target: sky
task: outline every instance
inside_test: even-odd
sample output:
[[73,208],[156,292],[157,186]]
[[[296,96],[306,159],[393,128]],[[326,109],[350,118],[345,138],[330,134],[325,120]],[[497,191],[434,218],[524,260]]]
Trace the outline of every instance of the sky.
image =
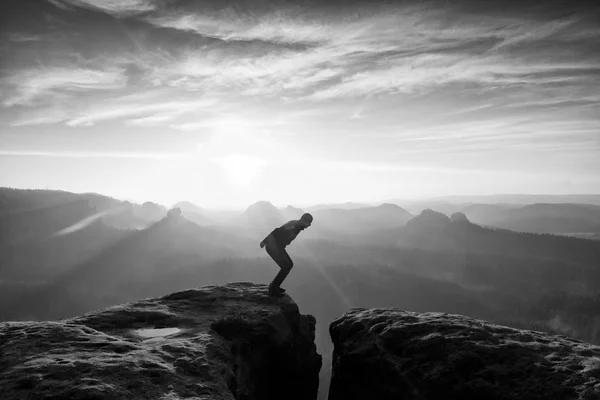
[[600,193],[600,5],[592,1],[357,1],[326,0],[316,1],[64,0],[8,0],[0,5],[0,186],[96,192],[134,201],[155,201],[167,205],[186,200],[208,207],[238,207],[265,199],[279,206],[352,201],[370,202],[394,198],[511,193]]

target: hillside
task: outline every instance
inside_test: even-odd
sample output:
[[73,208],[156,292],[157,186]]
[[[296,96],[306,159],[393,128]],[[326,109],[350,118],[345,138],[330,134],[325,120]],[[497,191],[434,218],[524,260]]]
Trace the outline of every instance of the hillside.
[[575,204],[533,204],[519,208],[507,210],[501,218],[492,224],[498,227],[518,231],[540,233],[600,233],[600,206],[595,205]]
[[366,234],[373,231],[398,228],[404,225],[412,216],[409,212],[396,205],[387,203],[374,207],[365,207],[353,209],[324,209],[315,211],[312,213],[315,219],[314,225],[327,229],[343,233],[362,233]]
[[[87,258],[68,268],[54,271],[43,284],[28,288],[19,296],[0,308],[0,317],[4,313],[10,315],[15,310],[28,315],[54,318],[109,305],[113,300],[128,301],[159,291],[173,275],[177,276],[182,271],[203,263],[208,263],[227,257],[239,257],[258,254],[260,249],[257,244],[242,236],[229,232],[201,227],[183,217],[166,217],[147,229],[128,232]],[[45,299],[53,299],[50,304]],[[13,307],[16,302],[19,306]]]
[[550,235],[544,235],[514,232],[509,230],[486,228],[467,222],[454,223],[444,214],[429,210],[425,210],[418,216],[409,221],[397,239],[397,243],[402,245],[434,250],[448,250],[479,253],[501,254],[511,256],[525,256],[579,263],[585,265],[596,264],[600,263],[600,243],[593,241]]

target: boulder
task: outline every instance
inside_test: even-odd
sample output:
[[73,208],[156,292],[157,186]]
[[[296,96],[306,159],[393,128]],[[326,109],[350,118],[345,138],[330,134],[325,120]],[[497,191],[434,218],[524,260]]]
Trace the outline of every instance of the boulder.
[[278,299],[266,296],[267,286],[249,283],[234,283],[221,286],[209,286],[108,308],[61,321],[0,323],[0,400],[25,399],[163,399],[167,400],[190,399],[285,399],[316,400],[321,357],[315,350],[315,317],[300,314],[297,305],[288,295]]
[[429,400],[468,399],[513,400],[540,400],[544,399],[579,400],[600,399],[600,347],[561,336],[555,336],[534,331],[514,329],[458,315],[439,313],[417,313],[388,308],[374,309],[353,309],[330,324],[330,333],[334,345],[332,377],[328,400],[378,399]]

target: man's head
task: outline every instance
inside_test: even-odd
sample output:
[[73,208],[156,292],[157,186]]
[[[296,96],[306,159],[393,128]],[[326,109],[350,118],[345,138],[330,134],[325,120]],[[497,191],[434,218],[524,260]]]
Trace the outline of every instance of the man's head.
[[300,220],[303,224],[305,228],[311,226],[313,219],[312,215],[308,213],[304,213],[300,219]]

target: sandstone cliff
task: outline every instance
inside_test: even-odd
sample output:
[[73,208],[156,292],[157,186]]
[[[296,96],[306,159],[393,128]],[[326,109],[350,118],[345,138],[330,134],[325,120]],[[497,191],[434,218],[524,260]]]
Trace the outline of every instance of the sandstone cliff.
[[289,296],[279,299],[268,298],[265,286],[248,283],[236,283],[222,286],[209,286],[104,309],[75,318],[53,322],[9,322],[0,324],[0,400],[49,399],[161,399],[166,400],[189,399],[235,399],[254,400],[283,399],[316,400],[321,359],[314,344],[315,320],[312,316],[300,315],[298,307]]
[[384,309],[353,309],[330,324],[330,332],[334,346],[332,377],[328,400],[376,399],[381,400],[391,399],[448,400],[454,399],[519,400],[561,399],[600,400],[600,347],[563,337],[505,327],[457,315],[434,313],[419,314],[388,308]]

